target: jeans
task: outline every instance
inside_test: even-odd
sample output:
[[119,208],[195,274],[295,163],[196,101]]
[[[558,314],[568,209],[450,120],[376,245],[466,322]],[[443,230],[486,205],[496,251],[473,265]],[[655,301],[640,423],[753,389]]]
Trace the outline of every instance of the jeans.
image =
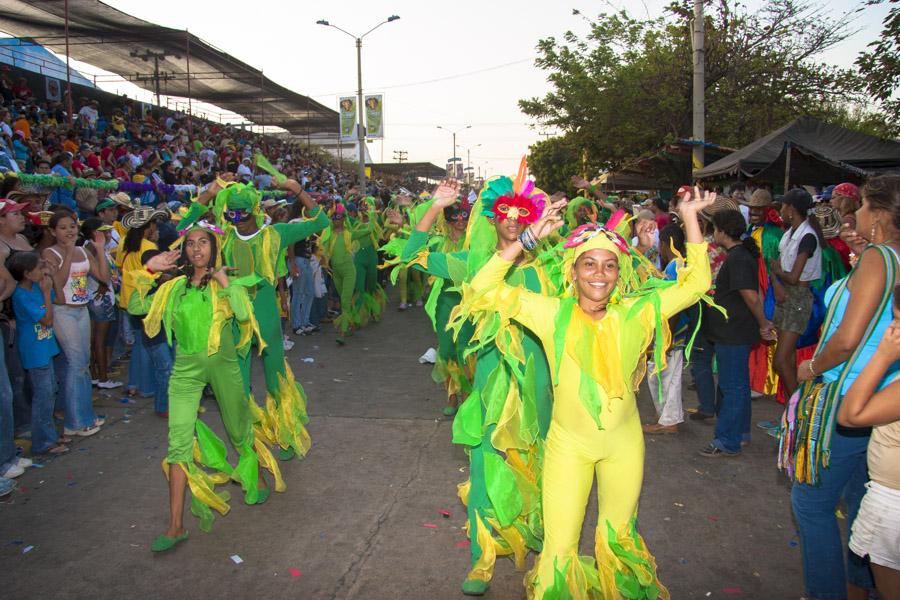
[[92,386],[89,368],[90,360],[90,321],[88,311],[84,305],[79,307],[60,305],[53,308],[53,328],[66,362],[66,370],[62,392],[66,406],[65,427],[69,429],[84,429],[92,426],[97,418],[92,405]]
[[730,452],[740,452],[743,433],[748,430],[751,417],[751,402],[749,369],[750,345],[731,345],[718,343],[714,346],[718,369],[718,407],[715,431],[715,443],[724,450]]
[[142,331],[143,344],[149,357],[155,381],[154,410],[158,413],[164,413],[168,411],[169,400],[168,395],[169,381],[173,364],[172,348],[168,345],[165,333],[161,330],[155,337],[150,338]]
[[[16,461],[16,449],[14,441],[14,430],[12,405],[13,399],[12,389],[7,372],[6,361],[0,359],[0,474],[5,473]],[[0,344],[4,343],[3,333],[0,329]]]
[[314,326],[319,326],[322,318],[327,314],[327,296],[313,299],[310,317],[310,324]]
[[127,388],[138,392],[145,397],[156,394],[155,378],[150,357],[146,347],[146,337],[143,333],[142,317],[126,314],[127,318],[124,322],[128,323],[128,330],[132,337],[131,354],[129,362],[129,371]]
[[8,322],[4,322],[0,327],[7,342],[3,344],[4,352],[0,357],[5,356],[5,368],[12,391],[14,428],[15,433],[29,431],[31,409],[30,400],[31,395],[26,388],[26,378],[25,373],[21,366],[15,335],[11,330]]
[[712,364],[715,353],[713,344],[704,338],[702,334],[697,334],[690,359],[692,376],[696,387],[699,405],[697,411],[713,416],[716,412],[716,386],[714,381]]
[[32,454],[40,454],[45,452],[55,445],[59,439],[53,418],[55,379],[52,360],[47,366],[30,369],[27,372],[32,391],[32,407],[31,418],[32,440]]
[[[792,486],[791,498],[793,510],[800,532],[806,595],[821,600],[842,600],[847,598],[847,582],[863,588],[874,588],[872,576],[865,562],[847,549],[847,542],[842,538],[835,512],[842,497],[847,504],[847,530],[850,530],[859,510],[868,477],[866,458],[869,435],[860,435],[860,430],[843,430],[857,435],[843,435],[840,426],[833,434],[829,467],[821,471],[820,485],[816,486],[796,483]],[[847,566],[845,570],[845,549],[847,553]]]
[[291,286],[291,315],[292,329],[296,329],[310,326],[310,314],[314,297],[313,275],[309,259],[302,257],[295,257],[295,263],[299,269],[300,273],[299,277],[295,278]]

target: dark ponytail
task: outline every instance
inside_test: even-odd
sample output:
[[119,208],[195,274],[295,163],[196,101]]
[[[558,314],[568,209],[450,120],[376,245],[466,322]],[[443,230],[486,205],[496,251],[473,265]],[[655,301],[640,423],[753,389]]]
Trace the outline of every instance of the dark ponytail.
[[743,216],[740,211],[732,209],[725,209],[714,212],[712,216],[712,220],[714,227],[735,242],[740,242],[749,253],[757,260],[761,255],[761,251],[755,240],[750,236],[743,238],[746,228],[746,223]]

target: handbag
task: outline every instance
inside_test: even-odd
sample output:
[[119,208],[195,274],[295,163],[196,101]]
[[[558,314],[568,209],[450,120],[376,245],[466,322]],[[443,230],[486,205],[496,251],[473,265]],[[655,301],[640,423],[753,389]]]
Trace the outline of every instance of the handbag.
[[[855,363],[872,336],[883,312],[890,304],[897,277],[897,269],[892,251],[882,246],[873,246],[881,252],[886,269],[886,285],[881,299],[874,315],[850,358],[844,362],[839,377],[833,382],[825,383],[820,376],[801,385],[791,397],[782,416],[778,456],[778,469],[785,471],[791,480],[803,484],[818,485],[822,470],[829,467],[831,441],[841,397],[841,390]],[[847,276],[841,281],[834,295],[821,330],[824,334],[829,330],[841,297],[851,277]],[[820,338],[813,358],[822,351],[826,341]]]

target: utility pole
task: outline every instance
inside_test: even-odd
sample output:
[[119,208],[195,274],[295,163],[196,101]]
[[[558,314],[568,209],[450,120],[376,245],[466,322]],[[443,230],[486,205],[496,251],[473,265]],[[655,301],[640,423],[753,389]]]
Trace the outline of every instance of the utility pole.
[[403,150],[394,150],[393,153],[394,160],[401,164],[407,159],[408,152]]
[[693,0],[693,20],[692,24],[693,56],[693,139],[694,143],[692,155],[692,171],[696,172],[704,167],[705,121],[705,60],[703,0]]

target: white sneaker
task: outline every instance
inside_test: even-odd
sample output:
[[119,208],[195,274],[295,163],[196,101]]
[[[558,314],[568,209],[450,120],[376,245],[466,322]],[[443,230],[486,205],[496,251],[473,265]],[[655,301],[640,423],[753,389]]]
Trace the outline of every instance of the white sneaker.
[[72,430],[74,429],[64,428],[64,435],[69,436],[73,436],[88,437],[93,435],[99,432],[101,426],[95,425],[82,429]]
[[401,303],[398,308],[398,310],[403,311],[407,310],[408,309],[410,305],[406,303]]
[[99,379],[92,379],[91,382],[92,386],[99,386],[97,385],[101,382],[100,381]]
[[103,389],[113,389],[117,388],[122,387],[123,383],[121,381],[111,380],[102,381],[97,383],[97,387]]
[[14,464],[8,468],[6,472],[2,474],[2,477],[9,479],[16,478],[24,473],[24,468],[16,464]]
[[16,464],[23,469],[28,468],[33,466],[33,462],[31,458],[18,457]]
[[421,300],[419,300],[415,302],[416,307],[422,307],[423,305],[423,301]]

